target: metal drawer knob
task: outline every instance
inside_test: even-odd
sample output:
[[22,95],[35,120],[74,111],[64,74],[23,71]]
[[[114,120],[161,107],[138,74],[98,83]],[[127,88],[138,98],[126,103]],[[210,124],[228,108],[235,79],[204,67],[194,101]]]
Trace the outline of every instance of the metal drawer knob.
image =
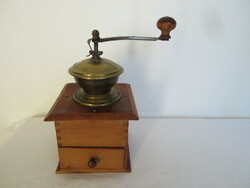
[[97,164],[97,162],[96,158],[91,158],[88,162],[88,167],[91,168],[95,168]]

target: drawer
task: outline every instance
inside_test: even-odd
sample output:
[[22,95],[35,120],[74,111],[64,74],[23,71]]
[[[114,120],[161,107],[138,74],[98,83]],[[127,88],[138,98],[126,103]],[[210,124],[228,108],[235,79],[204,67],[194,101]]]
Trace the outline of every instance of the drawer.
[[117,169],[124,168],[125,160],[126,149],[124,148],[58,148],[60,161],[60,168],[63,169],[92,169],[90,168],[97,169]]
[[124,147],[128,145],[128,121],[122,120],[80,120],[78,121],[61,121],[55,122],[56,132],[57,136],[58,146],[69,147],[71,146],[76,147]]

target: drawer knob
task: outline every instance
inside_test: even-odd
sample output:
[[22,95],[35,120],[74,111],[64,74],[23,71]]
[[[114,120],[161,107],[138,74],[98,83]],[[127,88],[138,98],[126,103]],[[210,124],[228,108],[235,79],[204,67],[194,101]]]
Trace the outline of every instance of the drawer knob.
[[91,158],[88,162],[88,167],[91,168],[95,168],[97,164],[97,162],[96,158]]

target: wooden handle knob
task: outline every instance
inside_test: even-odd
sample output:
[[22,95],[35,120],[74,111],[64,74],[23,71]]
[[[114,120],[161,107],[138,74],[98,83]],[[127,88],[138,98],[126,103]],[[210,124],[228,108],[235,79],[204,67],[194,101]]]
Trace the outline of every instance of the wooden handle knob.
[[95,168],[97,164],[97,162],[95,158],[91,158],[88,162],[88,167],[91,168]]
[[173,18],[169,17],[165,16],[167,17],[164,17],[160,18],[157,22],[157,28],[161,30],[161,34],[159,38],[159,39],[164,40],[169,40],[171,38],[170,33],[174,28],[175,30],[176,25],[176,21]]

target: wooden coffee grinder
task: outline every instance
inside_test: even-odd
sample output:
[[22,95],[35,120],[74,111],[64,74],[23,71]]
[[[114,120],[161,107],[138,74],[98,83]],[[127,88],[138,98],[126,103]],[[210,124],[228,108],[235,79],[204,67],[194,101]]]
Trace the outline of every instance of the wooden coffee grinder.
[[[93,173],[116,172],[131,172],[128,138],[128,134],[129,120],[137,120],[139,119],[130,85],[128,84],[117,83],[119,76],[124,71],[122,67],[113,61],[99,57],[103,54],[98,49],[98,43],[119,40],[135,40],[154,41],[158,40],[167,41],[170,39],[170,31],[176,27],[176,21],[170,17],[163,17],[157,21],[157,26],[161,31],[160,37],[149,37],[127,36],[118,37],[100,38],[98,30],[92,32],[92,38],[87,41],[90,47],[90,54],[92,57],[81,61],[75,64],[69,69],[69,73],[75,78],[76,83],[67,83],[44,120],[45,121],[54,121],[59,155],[59,163],[55,173]],[[93,50],[90,44],[92,41],[95,45]]]

